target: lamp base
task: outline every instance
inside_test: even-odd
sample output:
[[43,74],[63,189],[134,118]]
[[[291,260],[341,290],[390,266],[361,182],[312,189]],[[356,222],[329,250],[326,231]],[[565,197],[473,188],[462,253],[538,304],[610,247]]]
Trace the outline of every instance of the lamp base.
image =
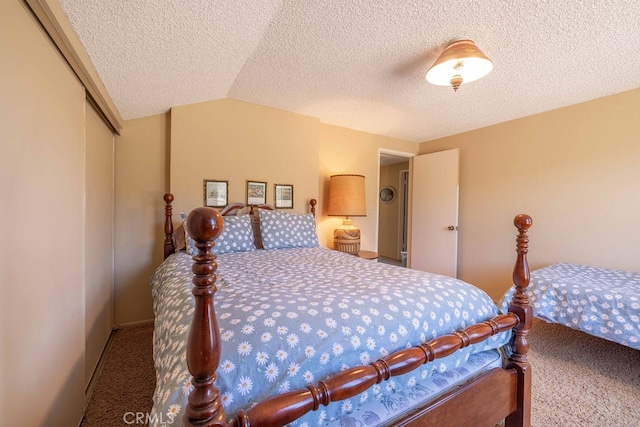
[[334,230],[334,249],[340,251],[348,253],[356,256],[360,250],[360,229],[350,226],[343,226]]

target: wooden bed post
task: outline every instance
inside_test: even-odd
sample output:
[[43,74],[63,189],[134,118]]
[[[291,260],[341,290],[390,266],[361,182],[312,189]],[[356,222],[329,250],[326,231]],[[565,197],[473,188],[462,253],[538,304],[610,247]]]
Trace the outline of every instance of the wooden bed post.
[[310,211],[315,219],[316,216],[316,208],[317,200],[315,199],[310,199]]
[[527,231],[532,226],[532,220],[530,216],[522,214],[514,217],[514,224],[517,228],[519,233],[517,239],[517,259],[514,267],[513,276],[515,291],[508,311],[517,315],[521,322],[514,328],[515,334],[512,340],[512,353],[509,365],[518,371],[517,410],[506,418],[505,427],[520,426],[530,426],[531,406],[531,387],[532,377],[531,368],[527,359],[528,346],[527,335],[532,325],[534,316],[532,308],[529,304],[529,299],[527,293],[530,278],[527,257],[529,241]]
[[174,195],[168,193],[163,196],[165,203],[165,219],[164,230],[165,234],[164,249],[164,259],[175,252],[175,248],[173,240],[173,234],[172,209],[172,203],[174,199]]
[[215,239],[221,234],[224,224],[223,219],[219,212],[212,208],[200,207],[190,212],[186,222],[187,233],[196,241],[197,255],[193,257],[194,262],[192,268],[194,275],[192,292],[195,298],[195,307],[186,350],[187,365],[192,377],[193,389],[189,395],[183,422],[184,426],[224,426],[225,416],[221,402],[219,390],[214,384],[221,351],[220,334],[214,307],[214,295],[217,290],[215,285],[217,265],[215,261],[216,256],[211,251]]

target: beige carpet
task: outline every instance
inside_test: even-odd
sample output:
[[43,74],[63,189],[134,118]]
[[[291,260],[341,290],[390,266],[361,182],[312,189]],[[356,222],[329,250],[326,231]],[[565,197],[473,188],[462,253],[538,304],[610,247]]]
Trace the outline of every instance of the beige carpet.
[[532,405],[532,426],[598,426],[635,427],[640,426],[640,351],[632,349],[561,326],[535,321],[530,335],[530,362],[533,368]]
[[[533,386],[532,427],[560,426],[565,427],[633,427],[640,426],[640,352],[560,326],[535,321],[533,329],[529,335],[531,348],[530,358],[533,368]],[[152,359],[152,326],[137,326],[124,328],[117,331],[88,406],[82,427],[101,427],[143,425],[139,423],[132,423],[131,413],[147,413],[151,408],[155,377]]]
[[152,399],[155,386],[155,371],[153,363],[152,348],[153,324],[140,325],[123,327],[115,331],[101,370],[98,374],[81,427],[144,426],[147,420],[146,416],[152,406]]

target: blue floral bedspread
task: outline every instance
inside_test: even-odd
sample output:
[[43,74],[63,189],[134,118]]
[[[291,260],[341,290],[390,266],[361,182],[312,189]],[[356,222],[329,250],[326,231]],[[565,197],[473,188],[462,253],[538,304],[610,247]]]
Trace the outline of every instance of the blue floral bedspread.
[[[559,324],[636,349],[640,349],[640,273],[565,263],[558,263],[531,272],[528,293],[535,316],[546,321]],[[514,290],[509,289],[500,304],[505,310]]]
[[[488,294],[473,286],[452,278],[379,263],[324,248],[305,248],[232,253],[218,256],[216,307],[222,341],[222,351],[216,384],[221,391],[223,405],[228,416],[268,397],[315,383],[340,370],[369,363],[396,351],[491,318],[500,313]],[[154,356],[157,380],[152,418],[164,425],[181,421],[191,384],[185,360],[185,349],[194,305],[191,290],[191,257],[183,252],[169,257],[156,271],[151,281],[155,313]],[[400,377],[396,377],[354,398],[332,404],[302,418],[295,424],[303,426],[318,425],[354,411],[359,405],[381,399],[431,376],[463,365],[471,354],[500,347],[508,342],[511,333],[507,331]]]
[[[355,408],[353,412],[346,413],[334,420],[324,423],[323,427],[386,426],[394,426],[398,418],[405,416],[408,411],[425,402],[432,401],[455,386],[464,383],[477,374],[492,368],[502,368],[502,362],[501,353],[497,351],[486,351],[484,352],[471,354],[467,362],[458,368],[440,373],[436,372],[423,380],[419,380],[414,383],[409,383],[407,388],[402,389],[390,395],[386,395],[377,399],[367,399],[368,393],[362,394],[368,402]],[[374,390],[382,385],[374,385]]]

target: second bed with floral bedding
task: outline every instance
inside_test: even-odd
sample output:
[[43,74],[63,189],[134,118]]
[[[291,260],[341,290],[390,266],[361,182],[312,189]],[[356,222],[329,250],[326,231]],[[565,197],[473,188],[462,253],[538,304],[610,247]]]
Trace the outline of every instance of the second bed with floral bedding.
[[[615,269],[568,263],[557,263],[531,272],[528,293],[535,316],[548,322],[559,324],[636,349],[640,350],[640,273]],[[505,310],[513,294],[513,290],[509,289],[502,299],[501,305]]]

